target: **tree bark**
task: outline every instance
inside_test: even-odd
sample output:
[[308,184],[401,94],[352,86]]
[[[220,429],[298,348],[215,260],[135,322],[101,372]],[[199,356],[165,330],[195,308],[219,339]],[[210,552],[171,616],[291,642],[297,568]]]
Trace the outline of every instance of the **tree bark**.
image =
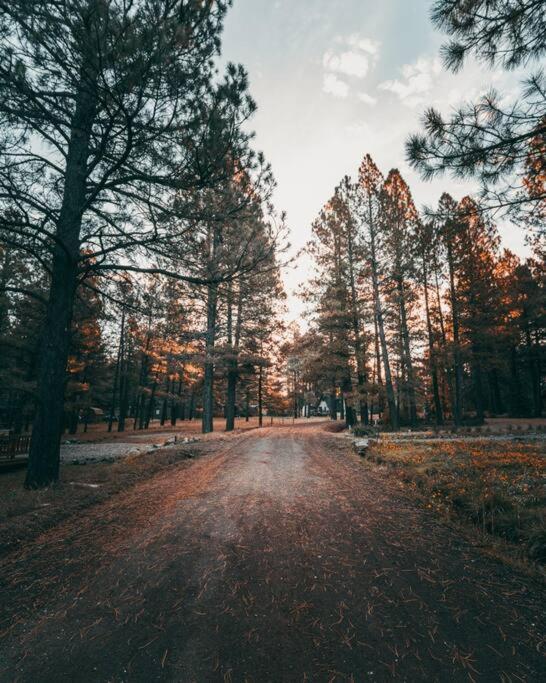
[[376,254],[375,235],[371,229],[371,258],[372,282],[374,298],[375,313],[377,322],[385,379],[385,383],[387,402],[389,410],[389,420],[393,430],[397,430],[399,426],[397,407],[394,392],[387,344],[386,339],[384,321],[380,295]]
[[207,289],[207,325],[205,345],[204,379],[203,386],[203,406],[202,429],[202,433],[209,433],[213,431],[214,405],[214,358],[216,334],[217,300],[217,285],[209,285]]
[[454,347],[453,354],[454,376],[455,381],[452,412],[455,425],[460,425],[462,417],[462,396],[463,374],[460,347],[459,322],[457,299],[456,294],[454,265],[452,249],[448,242],[447,248],[450,290],[450,299],[452,316],[453,334],[453,343]]
[[242,327],[243,297],[242,291],[240,286],[238,297],[235,328],[234,336],[232,328],[231,300],[228,306],[228,344],[232,357],[229,361],[228,366],[227,381],[226,404],[226,431],[233,431],[235,427],[236,399],[237,389],[237,384],[239,376],[238,367],[238,358]]
[[539,356],[535,353],[535,349],[533,344],[531,332],[528,324],[525,330],[526,346],[527,364],[531,389],[533,404],[533,417],[540,417],[542,412],[540,389],[540,376],[538,360]]
[[56,241],[53,256],[49,297],[42,336],[36,397],[37,403],[29,454],[29,461],[25,483],[26,488],[44,487],[58,480],[67,362],[69,350],[74,298],[77,285],[81,227],[86,198],[87,163],[90,151],[90,139],[97,106],[95,74],[90,77],[86,72],[88,67],[82,67],[70,135],[64,178],[63,198],[56,228]]
[[429,354],[429,370],[430,370],[435,410],[435,420],[437,425],[443,425],[443,412],[439,389],[438,375],[433,333],[430,309],[428,285],[428,273],[426,259],[426,255],[424,255],[423,262],[423,282],[425,301],[425,306]]
[[398,286],[400,313],[401,336],[403,348],[403,352],[405,356],[405,363],[407,375],[408,396],[409,408],[409,418],[411,426],[415,426],[417,421],[416,397],[415,384],[415,378],[411,353],[409,330],[407,318],[405,292],[403,282],[399,279]]
[[364,351],[362,339],[360,320],[358,312],[358,299],[356,289],[356,280],[354,270],[354,246],[352,236],[352,225],[350,225],[348,231],[348,254],[349,280],[351,299],[351,321],[353,329],[357,372],[357,380],[359,409],[361,422],[368,426],[369,422],[368,398],[364,396],[364,386],[367,379],[366,374]]
[[263,427],[263,368],[260,364],[258,375],[258,421],[259,427]]

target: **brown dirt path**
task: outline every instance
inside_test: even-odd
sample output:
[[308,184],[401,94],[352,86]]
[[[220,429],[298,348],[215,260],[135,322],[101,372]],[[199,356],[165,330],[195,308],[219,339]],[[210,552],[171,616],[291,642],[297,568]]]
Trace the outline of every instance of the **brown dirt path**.
[[317,424],[250,432],[222,445],[223,449],[139,485],[43,535],[23,551],[8,556],[0,570],[3,638],[0,642],[0,681],[243,681],[545,681],[543,587],[480,553],[457,533],[407,499],[379,473],[366,469]]

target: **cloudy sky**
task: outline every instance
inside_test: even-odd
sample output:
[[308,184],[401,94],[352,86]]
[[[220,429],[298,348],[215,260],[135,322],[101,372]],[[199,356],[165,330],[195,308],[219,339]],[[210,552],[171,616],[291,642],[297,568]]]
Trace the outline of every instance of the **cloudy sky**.
[[[364,154],[370,153],[385,175],[391,167],[398,167],[409,184],[418,206],[435,204],[443,191],[448,190],[456,199],[471,191],[471,187],[448,178],[426,183],[410,170],[404,158],[404,142],[408,134],[418,130],[420,117],[426,106],[433,105],[446,112],[465,99],[473,99],[492,86],[515,96],[521,74],[504,74],[470,63],[457,76],[444,71],[438,56],[444,37],[432,25],[429,18],[430,0],[235,0],[226,22],[223,45],[224,59],[244,64],[249,73],[251,93],[260,107],[252,122],[256,135],[256,147],[264,151],[273,168],[278,184],[275,200],[278,210],[286,210],[294,249],[303,246],[309,240],[311,223],[344,175],[354,175]],[[308,273],[308,264],[304,258],[286,278],[287,289],[291,295]],[[522,253],[523,240],[519,230],[504,225],[502,232],[506,245]],[[291,317],[297,318],[302,308],[297,297],[290,295]]]

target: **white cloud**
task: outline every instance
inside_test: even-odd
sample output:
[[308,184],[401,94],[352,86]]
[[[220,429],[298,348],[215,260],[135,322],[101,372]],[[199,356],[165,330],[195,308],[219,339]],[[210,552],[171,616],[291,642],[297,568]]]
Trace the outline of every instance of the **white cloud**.
[[327,73],[324,75],[323,88],[324,92],[339,98],[346,98],[349,93],[349,85],[340,79],[333,73]]
[[370,106],[375,106],[377,103],[377,98],[374,97],[364,92],[360,92],[357,96],[359,100],[366,104]]
[[[378,54],[381,43],[377,41],[354,34],[347,37],[337,37],[335,42],[344,48],[330,49],[323,55],[324,79],[324,91],[339,97],[347,97],[351,87],[348,82],[339,78],[340,74],[346,79],[364,79],[376,63],[378,59]],[[370,104],[370,100],[363,100]]]
[[329,51],[324,55],[323,62],[326,71],[343,74],[347,76],[352,76],[358,78],[363,78],[367,75],[370,65],[369,57],[357,51],[348,51],[338,54]]
[[435,82],[435,77],[442,71],[441,61],[437,58],[420,57],[417,61],[412,64],[406,64],[401,69],[403,80],[396,79],[385,81],[378,85],[379,89],[391,92],[398,96],[402,103],[410,107],[414,107],[420,104],[424,101],[423,95],[429,92],[433,89]]
[[357,48],[374,56],[377,56],[381,43],[380,41],[374,40],[368,38],[362,37],[357,34],[353,34],[346,39],[346,43],[353,48]]

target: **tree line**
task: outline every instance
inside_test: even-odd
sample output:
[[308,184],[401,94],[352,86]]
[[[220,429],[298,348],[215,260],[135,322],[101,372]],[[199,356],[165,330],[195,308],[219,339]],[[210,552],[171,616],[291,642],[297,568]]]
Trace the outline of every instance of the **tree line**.
[[310,329],[299,342],[305,379],[317,394],[329,396],[332,416],[336,415],[337,397],[343,397],[345,417],[349,425],[381,418],[394,429],[402,425],[416,426],[420,421],[433,421],[440,426],[448,419],[459,425],[471,419],[481,424],[485,415],[539,416],[543,415],[544,337],[546,322],[544,303],[544,255],[538,248],[533,256],[523,260],[501,246],[497,229],[469,196],[457,202],[447,193],[442,195],[434,218],[418,214],[408,186],[396,168],[384,176],[368,154],[361,164],[356,181],[345,176],[315,222],[309,249],[317,271],[304,294],[310,306]]
[[[430,13],[433,23],[450,36],[441,51],[446,69],[457,72],[470,57],[495,69],[540,66],[527,74],[516,100],[491,89],[476,101],[464,104],[447,117],[433,107],[423,114],[423,130],[409,137],[406,146],[407,160],[426,180],[448,173],[454,178],[476,180],[481,188],[477,196],[457,200],[443,193],[438,206],[419,213],[400,171],[392,169],[385,178],[369,156],[364,157],[357,179],[344,178],[314,223],[310,249],[317,271],[305,294],[310,306],[311,330],[298,340],[300,376],[304,386],[329,399],[331,416],[336,417],[340,409],[349,424],[379,416],[393,428],[431,418],[440,426],[447,418],[457,425],[469,420],[481,423],[486,415],[539,416],[543,415],[545,363],[544,350],[545,327],[546,109],[545,74],[539,62],[546,52],[546,20],[542,2],[535,0],[435,0]],[[533,256],[523,260],[501,246],[495,221],[500,216],[526,232]]]
[[229,370],[228,415],[234,414],[234,395],[243,365],[249,378],[257,367],[262,380],[281,299],[279,272],[286,232],[283,216],[277,216],[269,201],[275,183],[267,162],[252,147],[252,137],[244,126],[255,110],[243,68],[229,63],[221,74],[217,66],[223,22],[231,0],[67,0],[63,3],[17,0],[0,3],[0,332],[3,351],[0,361],[8,424],[18,429],[33,423],[26,486],[41,487],[58,479],[60,438],[67,421],[73,430],[82,411],[98,403],[119,419],[117,429],[123,429],[130,416],[139,427],[148,424],[156,404],[173,420],[192,409],[191,395],[201,392],[204,431],[212,429],[219,348]]

